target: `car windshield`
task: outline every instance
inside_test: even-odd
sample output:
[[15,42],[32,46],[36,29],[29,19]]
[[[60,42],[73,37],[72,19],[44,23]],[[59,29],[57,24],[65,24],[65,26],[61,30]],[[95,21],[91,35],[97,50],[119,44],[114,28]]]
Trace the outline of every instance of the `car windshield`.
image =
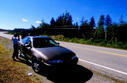
[[33,38],[33,46],[36,48],[40,48],[51,47],[55,47],[59,46],[55,41],[49,38]]

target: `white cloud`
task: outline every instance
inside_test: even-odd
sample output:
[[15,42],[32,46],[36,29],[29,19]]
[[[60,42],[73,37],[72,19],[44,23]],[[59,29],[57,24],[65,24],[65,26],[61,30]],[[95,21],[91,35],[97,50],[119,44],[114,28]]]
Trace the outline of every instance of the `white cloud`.
[[28,22],[28,20],[24,18],[22,18],[22,22]]
[[39,21],[34,22],[37,24],[41,24],[42,22],[38,20]]

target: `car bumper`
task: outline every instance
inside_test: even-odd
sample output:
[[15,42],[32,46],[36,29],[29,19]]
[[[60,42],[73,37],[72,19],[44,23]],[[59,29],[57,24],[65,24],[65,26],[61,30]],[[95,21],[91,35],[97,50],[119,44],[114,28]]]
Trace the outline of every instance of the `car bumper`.
[[47,68],[53,69],[57,69],[65,67],[70,67],[76,65],[77,65],[78,61],[78,58],[75,58],[75,59],[67,61],[65,61],[61,63],[42,63],[45,65],[45,69],[46,68],[49,69]]

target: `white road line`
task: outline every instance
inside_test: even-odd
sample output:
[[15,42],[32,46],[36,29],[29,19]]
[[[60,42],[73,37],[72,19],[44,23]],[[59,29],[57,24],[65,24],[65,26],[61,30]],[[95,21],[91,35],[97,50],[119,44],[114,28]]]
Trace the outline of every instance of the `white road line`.
[[80,61],[85,62],[89,64],[91,64],[102,68],[116,72],[124,75],[127,75],[127,73],[125,72],[114,69],[104,66],[91,62],[81,59],[79,59]]

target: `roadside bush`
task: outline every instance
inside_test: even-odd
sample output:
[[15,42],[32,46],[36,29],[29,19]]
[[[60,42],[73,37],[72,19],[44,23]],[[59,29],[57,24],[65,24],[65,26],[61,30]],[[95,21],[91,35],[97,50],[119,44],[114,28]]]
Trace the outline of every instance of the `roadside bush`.
[[93,38],[90,38],[89,41],[88,39],[86,43],[89,44],[93,44]]
[[123,49],[127,49],[127,44],[125,44],[123,45],[122,46]]
[[56,40],[61,41],[70,42],[83,44],[94,45],[98,46],[111,47],[116,48],[127,49],[127,43],[125,42],[116,42],[104,40],[95,40],[92,38],[88,39],[88,40],[81,38],[67,38],[62,35],[58,35],[56,36],[49,36],[52,38]]
[[105,42],[103,41],[98,44],[101,46],[105,46]]
[[108,44],[107,42],[106,47],[111,47],[112,46],[109,42]]
[[84,39],[79,39],[79,43],[84,44],[86,43]]
[[56,35],[55,37],[58,39],[64,39],[64,36],[62,35]]
[[78,38],[73,38],[68,41],[72,42],[78,43]]

